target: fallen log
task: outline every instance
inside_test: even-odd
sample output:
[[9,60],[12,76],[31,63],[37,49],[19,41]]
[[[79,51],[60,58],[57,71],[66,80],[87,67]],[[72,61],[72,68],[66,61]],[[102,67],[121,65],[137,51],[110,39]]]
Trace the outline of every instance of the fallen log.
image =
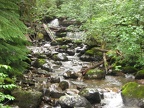
[[46,31],[47,32],[49,36],[52,41],[55,41],[55,38],[53,37],[55,37],[51,30],[50,29],[47,25],[43,23],[43,26]]

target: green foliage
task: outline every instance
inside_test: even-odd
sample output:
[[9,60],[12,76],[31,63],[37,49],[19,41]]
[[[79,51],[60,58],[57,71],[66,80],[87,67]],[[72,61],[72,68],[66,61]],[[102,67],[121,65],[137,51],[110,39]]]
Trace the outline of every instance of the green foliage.
[[[0,60],[0,64],[4,64],[9,66],[12,68],[10,72],[9,69],[8,69],[2,72],[7,73],[7,74],[12,76],[17,74],[23,72],[25,68],[27,65],[28,64],[23,61],[27,58],[27,53],[28,51],[26,47],[26,42],[27,44],[26,36],[25,38],[24,33],[26,33],[26,28],[24,24],[19,20],[20,16],[19,15],[19,8],[17,4],[18,1],[12,0],[11,1],[7,0],[0,0],[0,6],[1,4],[0,11],[0,46],[0,56],[1,54]],[[0,67],[0,71],[2,71],[1,69]]]
[[7,105],[5,106],[2,104],[0,104],[0,108],[11,108],[11,107]]
[[62,17],[63,16],[64,16],[68,19],[74,19],[79,21],[83,23],[80,29],[82,29],[86,32],[87,36],[86,41],[89,45],[96,45],[99,43],[105,47],[103,48],[108,48],[114,50],[118,50],[122,53],[123,57],[123,58],[120,59],[124,59],[127,64],[134,66],[143,66],[144,64],[144,47],[143,49],[144,43],[144,12],[144,1],[142,0],[134,0],[130,1],[126,0],[125,1],[121,0],[97,0],[99,1],[91,0],[64,0],[62,4],[60,5],[61,9],[58,15]]
[[48,17],[50,18],[54,16],[57,11],[56,12],[57,6],[57,1],[59,0],[30,0],[32,1],[26,0],[22,0],[24,1],[21,1],[20,5],[21,15],[21,19],[26,22],[32,23],[34,22],[38,22],[44,18],[44,17]]
[[[8,77],[8,75],[3,73],[1,70],[0,75],[0,102],[2,102],[6,99],[10,100],[14,100],[15,98],[12,96],[8,94],[6,94],[2,93],[6,90],[10,90],[15,87],[17,86],[15,85],[10,83],[10,84],[5,82],[5,79],[9,78]],[[0,68],[3,68],[7,70],[7,69],[11,69],[9,66],[5,65],[0,65]],[[1,107],[4,108],[8,108],[8,106],[3,106],[3,104],[0,104]]]

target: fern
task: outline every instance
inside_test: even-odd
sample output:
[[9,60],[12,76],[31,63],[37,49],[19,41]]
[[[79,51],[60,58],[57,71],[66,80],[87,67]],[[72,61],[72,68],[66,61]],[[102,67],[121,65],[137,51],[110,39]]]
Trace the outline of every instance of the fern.
[[11,71],[4,71],[4,73],[6,73],[9,75],[15,75],[18,73],[22,73],[25,69],[27,65],[28,64],[23,61],[26,59],[27,59],[27,55],[28,51],[26,47],[27,41],[25,35],[24,37],[24,32],[25,34],[27,30],[26,27],[20,19],[19,10],[18,1],[12,0],[0,0],[0,36],[0,56],[1,54],[0,60],[0,64],[3,64],[11,66]]
[[0,108],[3,107],[1,108],[8,108],[8,106],[6,106],[4,107],[2,103],[1,105],[1,101],[2,102],[6,99],[10,100],[14,100],[15,98],[12,96],[8,94],[3,94],[5,93],[1,92],[2,91],[9,89],[9,90],[17,86],[13,84],[9,84],[5,83],[5,79],[9,76],[8,75],[3,73],[4,69],[5,70],[7,70],[11,69],[10,66],[5,65],[1,65],[0,63],[0,69],[3,70],[3,71],[0,71],[0,104]]

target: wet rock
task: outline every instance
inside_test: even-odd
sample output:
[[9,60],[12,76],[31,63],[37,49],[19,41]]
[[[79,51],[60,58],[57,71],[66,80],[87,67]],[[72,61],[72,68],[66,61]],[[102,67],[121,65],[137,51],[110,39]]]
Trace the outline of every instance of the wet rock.
[[80,60],[84,61],[88,61],[88,62],[92,61],[96,61],[96,58],[88,55],[83,54],[85,55],[80,56]]
[[59,88],[59,84],[58,83],[54,83],[56,84],[52,84],[49,88],[49,92],[50,90],[49,96],[52,98],[59,98],[64,95],[65,95],[63,91]]
[[52,108],[52,106],[48,104],[43,103],[42,106],[41,104],[39,108]]
[[51,46],[55,46],[59,44],[58,43],[57,41],[52,41],[51,44]]
[[70,78],[77,79],[78,78],[78,74],[75,72],[73,72],[69,70],[67,71],[63,74],[63,77],[67,79]]
[[59,83],[59,87],[63,90],[65,90],[69,88],[69,83],[66,81],[62,81]]
[[47,63],[44,64],[40,67],[44,70],[48,71],[52,71],[51,66]]
[[67,49],[66,53],[70,55],[70,56],[74,56],[75,52],[75,50],[73,49]]
[[67,48],[68,50],[68,45],[62,45],[58,47],[60,48],[56,51],[61,52],[66,52]]
[[126,66],[128,67],[123,67],[122,70],[123,73],[129,73],[130,74],[138,72],[137,71],[137,69],[136,68],[131,66]]
[[138,71],[135,76],[135,79],[144,79],[144,69],[139,71]]
[[59,83],[60,81],[60,77],[56,76],[51,76],[50,81],[52,83]]
[[46,62],[46,60],[44,59],[37,59],[32,65],[35,67],[42,67]]
[[15,98],[14,104],[18,105],[20,108],[38,108],[39,105],[41,100],[42,94],[41,92],[37,91],[27,90],[29,91],[18,89],[13,91],[12,90],[12,94]]
[[97,68],[93,69],[91,69],[87,71],[87,72],[84,76],[85,79],[101,79],[105,78],[105,72],[104,71]]
[[79,90],[75,89],[68,89],[67,88],[66,93],[70,95],[74,95],[79,93]]
[[143,108],[144,106],[144,85],[139,84],[135,82],[128,82],[130,83],[126,83],[122,88],[122,92],[121,95],[122,93],[122,98],[125,105],[131,107],[138,107]]
[[50,76],[49,72],[40,68],[38,68],[37,72],[38,74],[42,74],[45,75]]
[[80,81],[81,82],[77,81],[71,81],[71,83],[75,86],[77,86],[75,87],[79,90],[86,88],[87,86],[85,83]]
[[80,95],[84,97],[92,104],[96,103],[100,103],[101,102],[101,98],[100,94],[98,90],[94,88],[86,88],[82,90],[79,92],[79,96]]
[[81,107],[88,108],[92,108],[92,104],[91,106],[90,102],[87,102],[89,101],[85,98],[79,95],[71,95],[73,96],[69,95],[65,95],[65,96],[60,97],[58,102],[61,106],[63,108],[68,108]]
[[58,61],[67,61],[68,60],[67,56],[63,53],[57,53],[59,54],[55,54],[51,57],[55,60]]
[[51,102],[51,101],[50,97],[46,96],[42,97],[42,99],[43,101],[49,103],[47,102]]

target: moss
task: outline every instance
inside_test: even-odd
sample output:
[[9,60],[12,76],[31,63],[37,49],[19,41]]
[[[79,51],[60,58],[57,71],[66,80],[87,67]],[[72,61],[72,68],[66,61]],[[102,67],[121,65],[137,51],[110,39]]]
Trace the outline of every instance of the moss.
[[69,38],[58,38],[57,37],[56,42],[61,45],[62,44],[66,44],[71,42],[73,41]]
[[128,97],[132,98],[136,98],[140,99],[144,98],[144,85],[139,85],[138,83],[134,82],[128,82],[130,83],[126,83],[122,88],[122,95]]
[[136,79],[144,79],[144,69],[139,71],[138,71],[135,76]]
[[31,108],[37,108],[40,103],[41,98],[42,94],[41,92],[37,91],[27,90],[29,91],[19,89],[15,89],[17,90],[12,91],[12,95],[16,98],[15,101],[17,105],[21,108],[29,108],[31,105]]
[[124,73],[136,73],[138,71],[135,67],[129,66],[125,66],[127,67],[123,67],[122,70]]
[[99,74],[100,72],[100,74],[104,72],[103,71],[99,69],[95,68],[96,69],[91,69],[85,74],[91,75],[95,74]]
[[38,59],[39,64],[42,65],[46,63],[45,59]]
[[87,55],[95,55],[95,54],[94,50],[90,49],[92,50],[88,50],[84,53]]
[[75,40],[74,43],[78,45],[81,45],[82,44],[82,40]]
[[86,51],[85,53],[86,55],[95,56],[95,55],[98,56],[102,57],[102,52],[98,51],[98,48],[96,47],[95,47],[91,48],[91,49]]
[[46,60],[44,59],[37,59],[34,64],[34,66],[39,67],[40,67],[46,63]]
[[55,54],[51,57],[55,60],[58,60],[57,54]]
[[40,40],[44,38],[44,35],[41,33],[37,33],[36,39]]
[[67,45],[63,45],[59,47],[62,49],[67,49],[69,47]]

